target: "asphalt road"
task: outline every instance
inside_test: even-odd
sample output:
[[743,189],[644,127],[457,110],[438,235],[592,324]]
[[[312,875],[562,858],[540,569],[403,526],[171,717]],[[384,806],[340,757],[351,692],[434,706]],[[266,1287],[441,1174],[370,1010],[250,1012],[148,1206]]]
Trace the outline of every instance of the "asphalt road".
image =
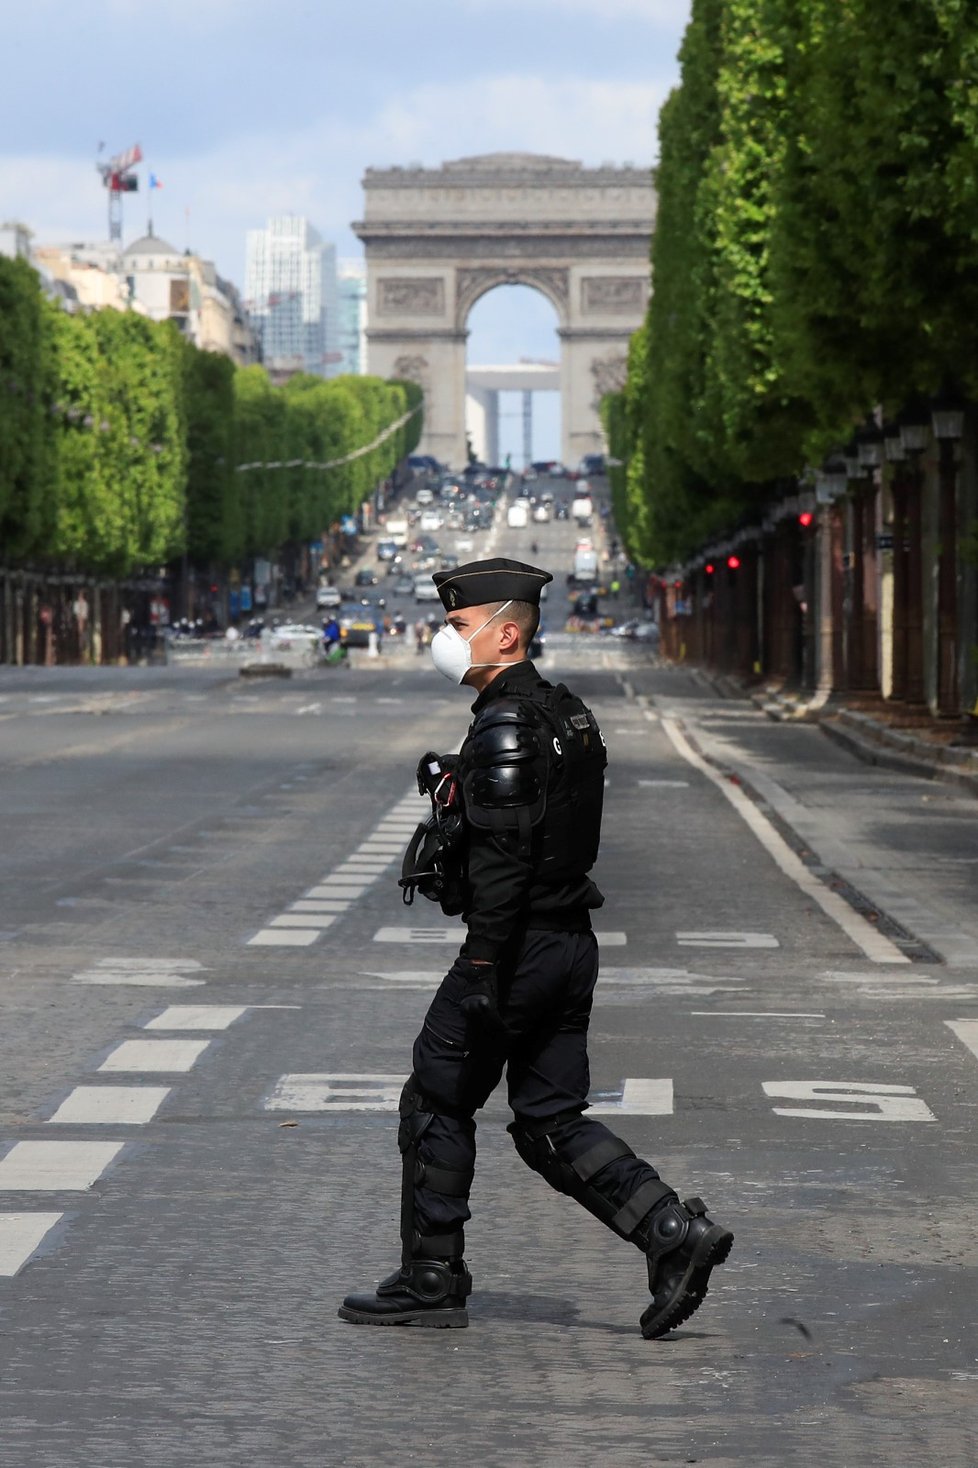
[[[969,797],[856,763],[813,730],[780,725],[636,648],[555,636],[545,671],[567,678],[595,708],[610,746],[606,828],[597,878],[608,899],[598,918],[603,971],[592,1029],[592,1100],[683,1194],[700,1193],[738,1238],[706,1304],[687,1326],[661,1342],[642,1341],[637,1320],[647,1301],[642,1258],[522,1166],[506,1134],[502,1094],[485,1110],[467,1254],[475,1281],[469,1331],[369,1330],[340,1323],[335,1306],[349,1287],[371,1285],[397,1261],[396,1099],[428,996],[454,955],[461,930],[431,906],[403,908],[394,880],[418,798],[410,792],[417,755],[463,736],[469,700],[412,653],[379,668],[367,662],[255,684],[210,670],[0,670],[0,1331],[0,1464],[5,1468],[313,1468],[386,1464],[587,1465],[972,1465],[978,1458],[974,1191],[978,1182],[978,848]],[[567,567],[575,531],[565,523],[498,535],[493,546]],[[547,613],[559,621],[562,574]]]

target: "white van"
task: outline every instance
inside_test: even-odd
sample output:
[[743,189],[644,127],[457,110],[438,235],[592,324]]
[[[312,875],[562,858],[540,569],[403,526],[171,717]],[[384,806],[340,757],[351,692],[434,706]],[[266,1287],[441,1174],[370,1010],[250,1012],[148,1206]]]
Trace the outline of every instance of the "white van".
[[578,494],[573,500],[571,508],[571,515],[579,526],[589,526],[592,520],[593,506],[590,497]]
[[575,551],[573,567],[573,578],[574,582],[591,583],[597,579],[598,571],[598,559],[597,552],[591,546],[579,546]]
[[409,524],[407,518],[389,518],[381,529],[379,537],[383,540],[393,542],[396,547],[401,548],[405,547],[408,541]]
[[527,527],[528,521],[528,506],[526,500],[517,500],[508,507],[507,516],[507,524],[509,528],[516,528],[523,529]]

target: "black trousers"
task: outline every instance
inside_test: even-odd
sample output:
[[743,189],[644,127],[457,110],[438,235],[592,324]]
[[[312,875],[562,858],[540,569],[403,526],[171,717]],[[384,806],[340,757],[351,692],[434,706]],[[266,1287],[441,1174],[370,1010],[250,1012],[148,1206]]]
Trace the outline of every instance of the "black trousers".
[[[531,1124],[538,1133],[542,1124],[559,1118],[560,1149],[576,1157],[587,1153],[601,1142],[617,1140],[607,1127],[583,1114],[590,1083],[587,1034],[598,967],[598,949],[593,933],[565,933],[529,930],[500,967],[500,1011],[512,1038],[504,1055],[486,1044],[470,1046],[458,1004],[465,982],[450,970],[433,999],[413,1051],[414,1075],[431,1120],[419,1142],[420,1161],[465,1173],[473,1169],[476,1147],[474,1118],[507,1070],[508,1100],[517,1121]],[[457,1232],[471,1216],[466,1197],[451,1196],[418,1185],[414,1189],[414,1226],[421,1235]],[[654,1168],[638,1157],[625,1155],[609,1162],[590,1184],[609,1203],[620,1209],[642,1186],[659,1177]]]

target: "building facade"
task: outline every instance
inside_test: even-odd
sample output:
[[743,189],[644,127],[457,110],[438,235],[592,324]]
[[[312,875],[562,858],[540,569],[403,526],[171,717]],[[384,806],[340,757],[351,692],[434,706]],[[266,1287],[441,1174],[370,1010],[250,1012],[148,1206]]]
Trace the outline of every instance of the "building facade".
[[263,359],[273,377],[283,377],[299,371],[327,377],[339,372],[337,277],[335,247],[325,242],[304,217],[289,215],[271,217],[265,228],[247,231],[245,297],[260,342]]
[[358,375],[366,372],[367,294],[366,265],[362,259],[343,259],[338,264],[338,337],[337,348],[342,358],[337,370],[341,373]]

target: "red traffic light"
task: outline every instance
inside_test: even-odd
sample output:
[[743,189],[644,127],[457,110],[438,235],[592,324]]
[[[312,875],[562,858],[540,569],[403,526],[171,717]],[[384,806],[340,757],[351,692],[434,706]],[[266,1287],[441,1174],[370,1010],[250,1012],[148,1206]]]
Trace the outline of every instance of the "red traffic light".
[[727,557],[727,565],[729,569],[734,570],[738,569],[741,564],[740,558],[734,554]]
[[683,586],[683,582],[680,580],[675,580],[673,584],[675,590],[681,590]]
[[705,571],[708,576],[714,575],[715,567],[713,563],[707,563],[705,567]]
[[798,516],[800,527],[807,529],[814,523],[814,516],[812,512],[808,511],[804,511]]

